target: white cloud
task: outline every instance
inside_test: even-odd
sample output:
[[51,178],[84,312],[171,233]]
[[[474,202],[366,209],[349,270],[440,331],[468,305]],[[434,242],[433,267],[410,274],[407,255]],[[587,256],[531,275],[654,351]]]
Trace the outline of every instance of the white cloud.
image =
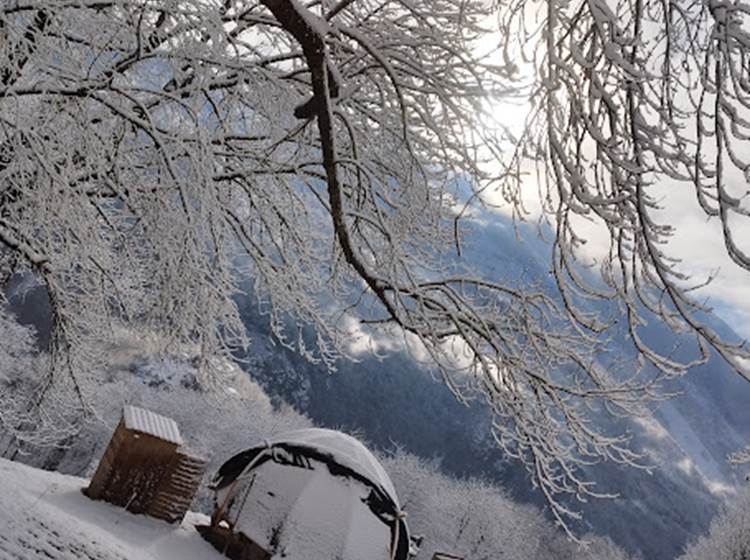
[[[663,181],[649,189],[649,193],[659,201],[663,209],[653,215],[658,224],[671,225],[674,229],[674,234],[663,248],[667,254],[680,260],[677,266],[678,270],[691,276],[692,284],[698,284],[713,276],[709,285],[693,292],[693,296],[706,303],[741,336],[750,338],[750,273],[733,262],[728,256],[723,238],[721,224],[718,218],[708,218],[698,205],[693,185],[671,181]],[[587,219],[583,217],[573,217],[576,233],[586,241],[577,254],[583,263],[591,265],[599,262],[606,257],[609,246],[609,234],[601,221]],[[524,203],[530,213],[530,219],[537,219],[541,212],[536,175],[530,172],[524,178],[523,194]],[[732,220],[734,240],[742,250],[750,253],[750,218]],[[511,206],[501,202],[499,194],[487,193],[486,198],[496,205],[499,213],[508,217],[511,213]],[[739,183],[744,178],[734,177],[735,182]]]
[[646,435],[658,441],[666,439],[669,435],[669,434],[662,424],[652,417],[636,417],[634,420],[636,424],[640,426],[644,431]]
[[736,488],[732,486],[722,482],[705,479],[704,483],[707,489],[713,494],[717,496],[726,497],[736,494],[737,490]]
[[[699,208],[692,185],[665,182],[660,189],[664,196],[663,203],[665,210],[661,212],[659,218],[675,228],[675,234],[667,246],[669,253],[680,259],[679,269],[690,274],[697,281],[701,281],[715,274],[714,280],[706,287],[696,291],[696,295],[706,298],[709,305],[716,307],[717,314],[733,327],[735,331],[744,336],[750,336],[750,273],[733,262],[727,254],[719,218],[708,218]],[[747,242],[750,238],[750,220],[734,220],[732,227],[735,240],[743,249],[750,249]]]
[[367,354],[375,354],[397,350],[399,350],[403,347],[395,336],[389,336],[387,333],[363,327],[359,320],[355,316],[347,315],[343,317],[340,327],[342,332],[346,336],[347,344],[347,351],[353,356],[361,356]]
[[676,467],[685,474],[689,476],[694,470],[695,466],[692,460],[687,457],[685,457],[678,461]]

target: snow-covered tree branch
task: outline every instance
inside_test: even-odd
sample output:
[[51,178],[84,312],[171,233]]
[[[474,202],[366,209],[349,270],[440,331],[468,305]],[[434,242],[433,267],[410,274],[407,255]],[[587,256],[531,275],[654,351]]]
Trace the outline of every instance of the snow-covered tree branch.
[[[741,373],[746,347],[719,338],[703,320],[703,305],[692,297],[690,283],[662,245],[671,229],[662,223],[651,187],[662,176],[693,186],[704,211],[722,220],[729,257],[746,269],[750,262],[732,234],[734,219],[748,214],[742,198],[728,187],[726,166],[747,171],[733,143],[744,141],[744,36],[737,21],[745,15],[741,7],[652,3],[548,2],[543,10],[524,0],[501,3],[478,0],[343,0],[339,2],[167,0],[55,1],[19,0],[2,6],[0,25],[0,278],[29,270],[47,287],[54,315],[52,383],[66,384],[83,404],[108,340],[122,322],[162,334],[165,340],[197,347],[207,363],[248,343],[235,301],[242,281],[249,278],[281,341],[333,366],[345,345],[347,317],[390,330],[425,352],[458,399],[484,398],[493,412],[496,443],[527,466],[561,522],[570,511],[556,499],[561,492],[581,499],[596,493],[577,467],[603,459],[636,464],[626,438],[592,424],[592,409],[636,414],[643,402],[659,397],[659,379],[680,374],[714,348]],[[556,233],[553,269],[561,297],[547,290],[478,276],[460,266],[460,219],[494,189],[522,215],[524,165],[541,163],[547,180],[542,198]],[[614,299],[623,306],[638,354],[653,367],[624,373],[609,371],[596,355],[608,328],[589,300]],[[531,52],[535,84],[527,129],[515,143],[492,115],[488,101],[518,92],[519,58]],[[602,266],[603,288],[578,263],[577,217],[594,215],[606,227],[612,246]],[[640,334],[640,327],[653,316],[680,332],[693,333],[699,353],[685,360],[658,353]],[[507,62],[482,54],[489,37],[496,37],[498,13]],[[314,326],[315,347],[301,331]],[[292,316],[299,332],[288,330]]]
[[736,452],[729,457],[729,462],[735,464],[745,464],[750,463],[750,447],[746,448]]
[[[682,263],[669,245],[681,212],[690,212],[690,206],[673,207],[692,192],[693,206],[706,216],[705,232],[718,225],[724,241],[727,265],[750,271],[749,247],[741,236],[750,211],[747,199],[748,163],[743,153],[748,131],[747,32],[747,7],[735,2],[594,1],[563,3],[550,0],[530,18],[528,1],[522,0],[499,6],[500,25],[508,52],[517,52],[531,74],[533,106],[517,149],[517,159],[529,154],[542,164],[546,181],[541,199],[556,229],[554,268],[555,279],[572,317],[584,328],[596,328],[595,318],[581,316],[575,309],[582,298],[615,298],[623,305],[633,342],[646,359],[667,373],[682,373],[692,362],[660,354],[640,333],[653,318],[680,332],[691,333],[697,345],[695,360],[706,360],[710,349],[719,353],[738,373],[748,378],[746,342],[722,339],[705,318],[711,308],[694,292],[713,278],[690,278],[690,263]],[[597,235],[608,241],[609,249],[598,258],[604,286],[594,285],[580,273],[580,249],[592,237],[590,223],[598,225]],[[515,193],[521,186],[511,177],[505,189]]]

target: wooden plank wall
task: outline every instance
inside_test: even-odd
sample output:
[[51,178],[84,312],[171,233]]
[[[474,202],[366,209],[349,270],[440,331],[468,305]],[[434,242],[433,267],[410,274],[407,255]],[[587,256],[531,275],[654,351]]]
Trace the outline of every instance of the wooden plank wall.
[[177,445],[149,435],[128,430],[121,420],[116,430],[91,482],[85,494],[94,499],[101,499],[115,505],[121,506],[134,513],[147,513],[165,477],[169,475],[177,454]]
[[102,458],[99,463],[96,471],[92,478],[88,487],[84,492],[88,496],[93,499],[102,499],[103,493],[117,460],[117,456],[123,442],[126,438],[126,430],[122,419],[121,419],[114,432]]
[[194,456],[182,450],[177,450],[169,469],[156,491],[148,510],[149,515],[172,523],[181,521],[188,509],[205,473],[207,461],[202,458]]

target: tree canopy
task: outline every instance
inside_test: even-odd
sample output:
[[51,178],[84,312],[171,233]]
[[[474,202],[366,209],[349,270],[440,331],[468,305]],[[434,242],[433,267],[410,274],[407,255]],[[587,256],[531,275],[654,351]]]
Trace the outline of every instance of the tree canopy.
[[[403,337],[405,345],[423,352],[459,399],[482,397],[494,413],[493,430],[497,444],[526,465],[560,519],[572,512],[555,497],[561,493],[583,498],[595,492],[577,467],[601,459],[637,463],[625,437],[596,426],[593,409],[636,414],[643,402],[658,397],[659,380],[680,375],[715,351],[747,378],[748,348],[742,343],[724,340],[708,325],[706,305],[694,296],[696,284],[668,251],[672,228],[660,204],[664,187],[693,191],[697,208],[721,224],[726,254],[741,268],[750,270],[750,257],[737,234],[750,210],[744,197],[749,169],[742,149],[750,131],[746,5],[718,0],[694,3],[660,0],[558,2],[467,0],[179,0],[12,0],[0,8],[0,273],[31,271],[47,289],[53,309],[52,365],[34,402],[61,386],[85,404],[88,379],[94,378],[111,333],[127,324],[200,349],[205,375],[218,375],[215,359],[247,343],[236,305],[240,283],[248,277],[280,340],[331,366],[342,352],[353,321]],[[485,277],[460,267],[461,230],[474,206],[500,201],[523,219],[529,188],[539,191],[543,218],[555,234],[550,264],[558,291]],[[616,302],[643,367],[609,371],[597,353],[614,324],[598,311],[597,302]],[[651,346],[642,329],[655,320],[692,339],[695,352],[684,358]],[[513,96],[528,99],[529,111],[521,133],[508,128],[492,103]],[[594,271],[579,251],[588,236],[585,221],[596,223],[610,246]],[[302,331],[313,326],[315,343]]]

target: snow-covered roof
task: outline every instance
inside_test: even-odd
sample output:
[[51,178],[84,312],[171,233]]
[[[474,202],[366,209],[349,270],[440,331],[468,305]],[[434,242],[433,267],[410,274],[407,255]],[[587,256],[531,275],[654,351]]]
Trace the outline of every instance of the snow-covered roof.
[[390,560],[391,527],[376,517],[366,504],[370,489],[361,482],[345,477],[331,476],[325,464],[312,460],[309,469],[267,462],[255,470],[252,484],[248,484],[247,492],[241,491],[242,499],[235,501],[227,514],[234,522],[234,529],[241,532],[276,558],[288,560],[307,560],[311,558],[351,560]]
[[167,417],[162,416],[151,411],[130,405],[124,406],[123,416],[125,425],[128,429],[146,434],[174,443],[181,446],[183,442],[177,423],[173,420]]
[[308,428],[284,433],[270,440],[268,444],[283,444],[309,448],[330,456],[337,463],[363,475],[372,483],[385,490],[397,508],[400,508],[395,488],[390,478],[382,466],[372,453],[357,439],[339,431],[320,428]]

